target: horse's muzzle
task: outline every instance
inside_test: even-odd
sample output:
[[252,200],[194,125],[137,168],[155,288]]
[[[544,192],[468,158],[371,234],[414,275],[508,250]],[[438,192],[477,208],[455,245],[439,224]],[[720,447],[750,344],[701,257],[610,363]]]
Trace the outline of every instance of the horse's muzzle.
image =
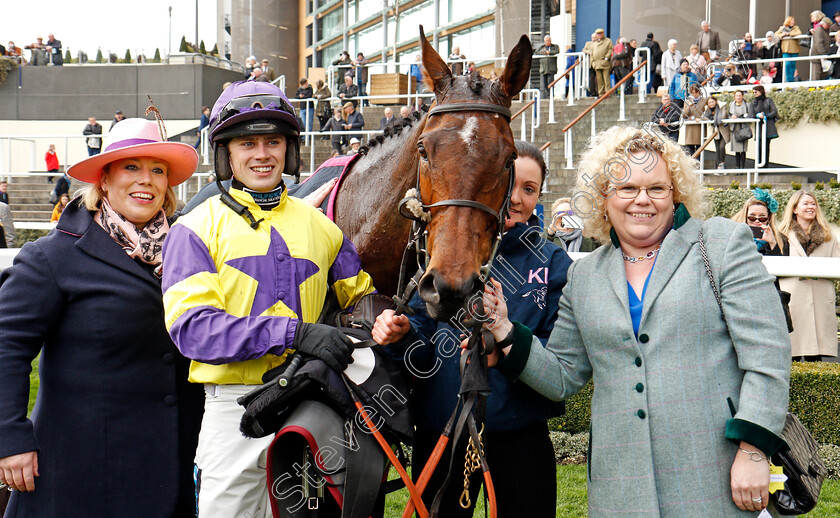
[[483,293],[483,285],[477,273],[472,274],[459,286],[454,287],[445,282],[435,269],[427,271],[419,281],[418,290],[420,297],[426,304],[429,315],[440,322],[455,317],[465,304],[468,299],[477,293]]

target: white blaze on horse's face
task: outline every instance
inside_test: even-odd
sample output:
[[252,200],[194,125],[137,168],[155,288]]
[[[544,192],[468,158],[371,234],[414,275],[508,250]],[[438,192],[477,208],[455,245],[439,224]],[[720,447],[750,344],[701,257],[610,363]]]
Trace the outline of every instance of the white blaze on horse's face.
[[470,116],[462,130],[459,133],[459,135],[462,140],[467,146],[471,145],[475,137],[478,126],[478,119],[474,116]]

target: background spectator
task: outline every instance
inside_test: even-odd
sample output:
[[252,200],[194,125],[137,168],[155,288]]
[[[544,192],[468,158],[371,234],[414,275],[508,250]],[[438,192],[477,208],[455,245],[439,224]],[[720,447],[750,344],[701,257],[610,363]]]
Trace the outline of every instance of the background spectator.
[[339,88],[338,93],[338,97],[344,101],[349,101],[355,108],[359,100],[355,98],[359,95],[358,86],[353,83],[353,77],[350,75],[345,75],[343,84]]
[[610,86],[610,58],[612,54],[613,43],[610,39],[605,37],[604,29],[598,28],[595,32],[595,40],[592,44],[591,64],[595,71],[596,77],[598,96],[604,95]]
[[588,75],[588,95],[591,97],[597,97],[597,77],[593,66],[592,59],[593,44],[597,41],[597,35],[593,32],[590,37],[591,39],[583,46],[582,52],[589,57],[589,67],[586,72]]
[[[611,70],[616,84],[629,73],[631,69],[632,57],[626,38],[620,36],[617,44],[613,47],[611,59]],[[628,80],[624,86],[625,94],[632,94],[632,80]]]
[[8,204],[0,202],[0,225],[2,225],[5,237],[5,244],[7,248],[15,248],[15,239],[16,233],[11,210]]
[[244,80],[253,79],[253,70],[258,68],[256,57],[252,55],[247,58],[246,59],[244,75]]
[[4,203],[9,204],[9,197],[7,191],[8,187],[8,183],[4,180],[0,180],[0,202]]
[[9,45],[5,52],[6,56],[17,59],[20,64],[22,64],[26,61],[23,58],[22,49],[16,46],[13,41],[9,41]]
[[202,106],[201,111],[202,114],[200,120],[199,126],[197,132],[198,138],[194,146],[196,150],[200,149],[202,141],[202,130],[209,126],[210,107],[206,106]]
[[[342,110],[336,107],[333,111],[334,116],[331,118],[322,126],[321,131],[339,132],[344,130],[345,121],[342,115]],[[331,146],[334,152],[341,154],[345,136],[339,133],[334,133],[329,136],[331,142]]]
[[681,108],[689,92],[689,87],[693,84],[699,84],[698,78],[690,69],[687,60],[683,59],[680,63],[680,67],[678,72],[673,78],[669,87],[669,93],[673,102]]
[[45,45],[45,49],[48,55],[49,64],[56,66],[63,66],[62,44],[60,40],[55,39],[54,35],[51,32],[48,36],[48,40]]
[[68,194],[70,188],[71,182],[66,172],[61,175],[55,183],[54,192],[57,200],[63,194]]
[[683,59],[682,55],[677,48],[678,41],[674,39],[670,39],[667,45],[668,47],[661,57],[661,76],[665,87],[669,88],[675,74],[679,71],[680,63]]
[[[828,32],[831,22],[830,18],[825,17],[814,25],[810,52],[810,56],[824,55],[829,53],[831,43],[831,39]],[[810,61],[810,81],[823,80],[826,75],[823,71],[822,63],[820,59],[815,59]]]
[[[766,40],[757,53],[757,58],[775,60],[782,58],[781,43],[779,39],[773,31],[767,31],[765,36]],[[773,83],[778,83],[782,82],[783,78],[781,63],[777,62],[763,64],[770,69],[770,74]]]
[[47,55],[44,43],[42,37],[37,37],[36,42],[26,46],[25,48],[30,50],[30,64],[33,66],[45,66],[47,63]]
[[717,58],[717,53],[721,46],[719,35],[717,31],[712,31],[708,22],[704,20],[701,24],[701,30],[698,34],[697,44],[700,50],[700,52],[706,60],[707,63]]
[[[702,117],[706,100],[702,95],[699,84],[694,83],[689,85],[683,108],[683,121],[699,121]],[[702,143],[701,134],[701,124],[684,124],[685,144],[688,154],[692,156],[699,148]]]
[[[743,92],[739,90],[735,92],[733,101],[731,101],[728,108],[729,116],[731,119],[744,118],[751,118],[753,114],[749,104],[745,101]],[[748,139],[740,141],[733,137],[731,140],[731,148],[735,156],[736,162],[736,168],[743,169],[746,167],[746,154]],[[742,124],[752,125],[749,123],[733,123],[730,125],[733,136]]]
[[366,66],[369,62],[362,52],[359,52],[356,59],[352,62],[355,67],[355,76],[356,82],[360,96],[366,96],[366,86],[368,79],[368,67]]
[[[352,130],[360,131],[364,129],[365,121],[363,115],[358,111],[356,109],[355,105],[351,102],[347,102],[343,106],[346,121],[344,125],[344,129],[349,131]],[[361,141],[363,135],[359,134],[350,134],[347,138],[355,137]]]
[[57,222],[70,200],[69,195],[66,193],[61,195],[52,212],[50,222]]
[[557,199],[552,205],[551,212],[551,223],[546,226],[545,237],[558,246],[569,252],[592,252],[601,244],[582,234],[583,224],[582,219],[574,213],[571,203],[571,199],[566,197]]
[[650,49],[649,61],[649,65],[653,67],[651,75],[651,81],[648,87],[648,93],[656,92],[659,86],[663,85],[661,76],[662,68],[661,62],[662,60],[662,51],[659,43],[654,40],[654,33],[648,33],[645,41],[640,45]]
[[109,128],[109,132],[116,124],[125,119],[125,117],[122,111],[118,109],[115,112],[114,118]]
[[326,100],[331,97],[331,92],[322,79],[317,79],[315,85],[314,97],[318,100],[316,110],[319,121],[319,127],[323,127],[329,119],[331,115],[331,110],[329,101]]
[[703,114],[704,119],[713,121],[711,128],[707,133],[717,130],[718,133],[714,140],[716,148],[716,165],[718,169],[725,169],[725,158],[726,154],[725,149],[726,143],[730,142],[731,134],[728,123],[722,121],[728,118],[728,113],[724,104],[719,104],[715,97],[711,96],[707,99],[706,108]]
[[[312,131],[314,114],[314,103],[310,102],[298,103],[300,115],[305,124],[305,131],[309,132]],[[298,99],[310,99],[314,96],[312,87],[308,82],[308,81],[305,77],[300,79],[299,83],[299,87],[296,91],[295,96]]]
[[829,50],[830,55],[834,56],[831,60],[832,65],[829,73],[828,78],[833,79],[840,79],[840,31],[835,34],[835,41],[831,46]]
[[276,74],[273,68],[269,66],[269,60],[265,57],[261,62],[261,69],[263,73],[266,77],[269,82],[273,82],[276,78]]
[[[755,60],[757,57],[758,44],[753,42],[752,34],[748,32],[744,34],[744,39],[740,44],[740,48],[741,58],[748,61]],[[747,65],[750,72],[747,78],[748,82],[750,77],[758,79],[756,63],[752,63]]]
[[733,63],[727,63],[724,67],[723,72],[715,79],[715,83],[721,86],[736,86],[743,83],[743,77],[741,76]]
[[706,60],[700,52],[699,47],[694,43],[690,48],[690,53],[685,59],[688,61],[690,70],[697,76],[698,80],[702,83],[706,80]]
[[[55,149],[55,145],[51,142],[45,155],[45,160],[47,171],[51,173],[57,173],[59,169],[59,161]],[[47,183],[53,183],[53,176],[48,176]]]
[[[837,357],[837,323],[835,313],[835,295],[833,283],[828,279],[781,278],[780,282],[781,289],[791,294],[790,308],[794,331],[791,334],[792,356],[797,359],[801,356],[804,361],[819,361],[822,356]],[[793,194],[786,207],[779,230],[789,241],[791,257],[840,257],[840,246],[822,212],[815,195],[811,192],[800,190]]]
[[265,74],[261,68],[254,68],[251,74],[250,80],[261,82],[269,82],[268,76]]
[[352,75],[352,71],[350,67],[352,63],[349,53],[346,50],[341,52],[340,56],[332,62],[332,65],[336,66],[335,73],[334,82],[337,84],[341,83],[344,76],[349,73]]
[[545,35],[544,40],[544,44],[537,48],[536,55],[543,56],[538,59],[539,63],[539,69],[541,80],[541,89],[544,96],[549,97],[548,87],[554,79],[554,77],[557,72],[557,58],[555,57],[559,52],[559,46],[552,43],[550,35]]
[[95,117],[90,117],[83,131],[83,135],[89,135],[86,140],[89,156],[91,156],[99,154],[101,149],[102,136],[102,126],[96,121]]
[[380,119],[379,130],[383,130],[387,127],[392,125],[396,121],[393,114],[393,110],[389,107],[384,108],[384,116]]
[[670,138],[676,142],[679,136],[680,118],[680,109],[676,105],[672,104],[671,98],[668,93],[664,93],[661,97],[661,103],[654,113],[651,117],[651,122],[658,125],[661,131]]
[[349,142],[349,147],[347,155],[348,154],[356,154],[358,153],[361,146],[361,143],[359,139],[355,137],[352,137]]
[[425,93],[425,85],[423,79],[423,72],[422,57],[420,53],[415,56],[415,63],[410,66],[410,74],[415,80],[415,89],[417,94]]
[[787,238],[778,229],[775,214],[778,210],[778,202],[769,193],[759,188],[753,190],[754,196],[747,200],[742,208],[732,219],[738,222],[761,229],[760,237],[753,237],[760,255],[779,256],[789,256],[789,244]]
[[466,58],[461,52],[459,46],[454,46],[450,55],[448,59],[452,61],[449,65],[451,73],[456,76],[463,75],[464,65]]
[[839,31],[840,31],[840,11],[836,11],[833,16],[833,22],[829,28],[829,32],[833,33]]
[[400,116],[405,124],[410,123],[411,119],[412,121],[411,114],[411,108],[407,106],[401,106],[400,111]]
[[766,125],[766,130],[765,149],[757,149],[757,159],[760,163],[764,159],[764,168],[769,167],[770,162],[769,157],[769,153],[770,141],[778,137],[776,125],[776,121],[778,114],[775,104],[772,99],[768,98],[765,93],[765,88],[761,85],[756,85],[753,89],[754,97],[749,108],[756,118],[760,119],[756,126],[757,135],[761,135],[764,131],[764,125]]
[[[801,30],[795,23],[794,17],[788,16],[775,34],[780,40],[781,49],[783,58],[798,57],[800,47],[799,40],[795,38],[802,34]],[[785,82],[794,82],[794,73],[796,69],[796,62],[784,62],[784,78]]]

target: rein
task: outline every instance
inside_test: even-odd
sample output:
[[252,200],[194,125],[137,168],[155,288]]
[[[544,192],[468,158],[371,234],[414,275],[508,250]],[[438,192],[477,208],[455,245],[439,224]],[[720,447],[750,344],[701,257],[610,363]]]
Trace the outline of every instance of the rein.
[[[442,498],[454,471],[456,446],[463,435],[468,441],[467,456],[465,460],[464,489],[460,501],[461,507],[470,507],[469,478],[473,471],[480,469],[483,473],[491,518],[496,516],[495,493],[481,438],[483,423],[480,432],[476,422],[483,422],[485,398],[490,389],[486,355],[492,352],[495,343],[491,333],[481,329],[482,322],[477,322],[471,332],[466,351],[461,357],[460,370],[462,382],[459,392],[459,401],[417,481],[416,492],[421,495],[438,464],[448,443],[452,440],[452,453],[446,479],[434,499],[430,514],[433,518],[439,515]],[[487,282],[492,264],[497,254],[504,229],[505,220],[509,215],[510,200],[515,182],[515,169],[512,158],[505,167],[508,172],[508,185],[500,211],[474,200],[449,199],[430,204],[423,203],[420,188],[421,163],[418,163],[416,184],[398,204],[400,214],[412,220],[411,235],[404,251],[400,271],[397,293],[393,298],[397,306],[397,313],[414,314],[408,304],[428,266],[431,258],[427,244],[428,233],[427,226],[431,220],[433,208],[452,206],[466,207],[486,212],[497,220],[497,231],[488,261],[479,269],[482,284]],[[475,111],[489,112],[503,117],[510,123],[511,114],[509,109],[498,105],[483,103],[456,103],[433,106],[428,113],[428,117],[444,113]],[[413,493],[402,515],[405,518],[412,516],[417,498]],[[416,254],[417,270],[410,279],[406,281],[412,252]],[[423,518],[425,509],[417,505],[419,515]],[[484,313],[483,306],[479,300],[479,312]]]

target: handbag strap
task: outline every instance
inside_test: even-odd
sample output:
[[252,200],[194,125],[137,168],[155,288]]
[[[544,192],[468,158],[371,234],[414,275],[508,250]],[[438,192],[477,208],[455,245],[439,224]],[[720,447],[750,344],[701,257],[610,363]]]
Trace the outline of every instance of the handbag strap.
[[699,232],[699,243],[701,255],[703,260],[705,269],[715,296],[717,303],[720,309],[725,325],[726,323],[726,317],[723,309],[719,291],[712,272],[705,245],[702,229]]

